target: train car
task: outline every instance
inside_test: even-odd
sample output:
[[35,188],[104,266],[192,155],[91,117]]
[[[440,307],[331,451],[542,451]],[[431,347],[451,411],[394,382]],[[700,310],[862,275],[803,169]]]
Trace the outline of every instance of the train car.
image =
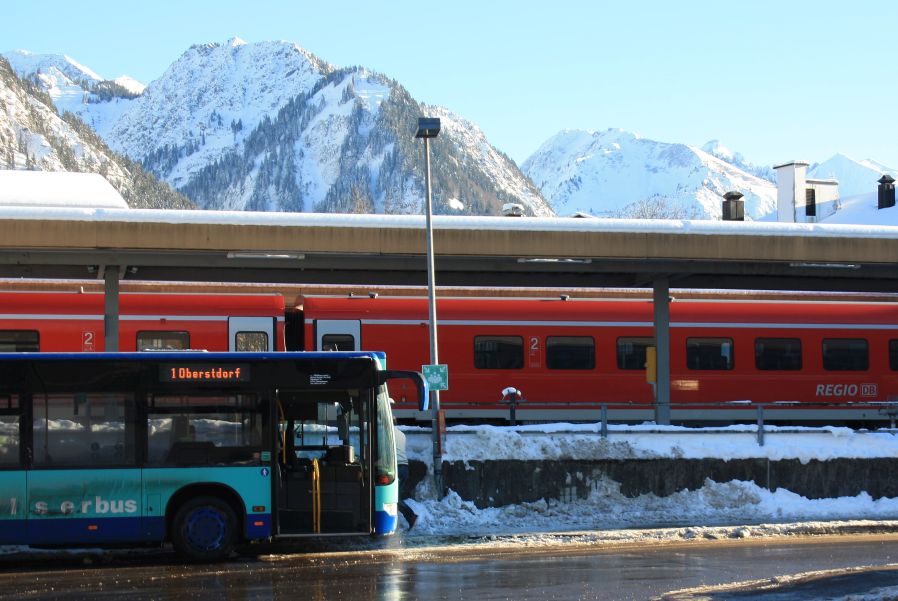
[[[892,418],[890,401],[898,399],[898,303],[815,299],[807,294],[796,300],[729,300],[725,298],[674,300],[670,306],[670,373],[672,418],[682,421],[754,421],[757,404],[764,406],[768,417],[780,421],[866,421]],[[650,300],[618,299],[443,298],[437,301],[440,362],[449,365],[449,389],[440,395],[447,418],[506,419],[509,412],[503,390],[516,387],[524,400],[517,408],[517,417],[526,420],[596,420],[603,403],[613,419],[652,419],[653,389],[645,374],[646,349],[653,344],[653,307]],[[385,350],[392,368],[418,370],[429,356],[427,300],[422,298],[387,298],[370,296],[302,299],[306,342],[312,350]],[[430,419],[414,412],[414,398],[397,398],[398,417]]]
[[[121,293],[120,297],[119,350],[123,352],[134,351],[199,349],[211,351],[285,351],[285,309],[283,296],[278,295]],[[0,296],[0,352],[100,352],[105,350],[104,333],[104,297],[103,293],[77,292],[32,292],[4,291]]]
[[[898,402],[898,296],[683,292],[670,305],[671,404],[673,421],[755,421],[756,406],[763,405],[767,420],[785,422],[864,422],[896,418],[893,401]],[[506,388],[519,389],[523,400],[516,408],[519,420],[598,420],[603,404],[612,420],[653,420],[653,389],[645,370],[647,348],[653,344],[653,305],[643,293],[606,291],[591,298],[553,297],[439,297],[438,308],[440,362],[449,365],[449,389],[440,395],[447,420],[506,421],[510,415]],[[123,351],[189,349],[216,351],[350,350],[385,351],[391,369],[417,370],[430,361],[427,300],[419,296],[303,294],[294,303],[292,293],[228,293],[224,286],[217,292],[121,292],[119,349]],[[104,352],[103,293],[56,291],[7,291],[0,295],[0,351]],[[417,411],[416,390],[393,386],[396,414],[403,420],[431,420]]]

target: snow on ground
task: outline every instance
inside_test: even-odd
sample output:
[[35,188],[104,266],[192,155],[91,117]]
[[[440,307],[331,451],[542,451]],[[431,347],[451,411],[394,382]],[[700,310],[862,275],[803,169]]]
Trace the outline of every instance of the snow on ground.
[[[660,599],[706,601],[716,598],[748,598],[744,593],[749,592],[761,599],[779,600],[798,599],[808,599],[806,592],[787,592],[788,587],[814,582],[824,582],[833,578],[850,578],[858,576],[862,577],[873,569],[878,570],[898,570],[898,564],[889,564],[881,566],[863,566],[847,569],[824,570],[774,577],[766,579],[738,582],[721,585],[702,586],[670,592],[663,595]],[[876,587],[866,592],[849,594],[844,596],[825,596],[826,601],[893,601],[898,598],[898,586]],[[722,597],[715,597],[713,593],[722,594]]]
[[[410,504],[420,517],[412,533],[416,535],[477,536],[586,530],[592,531],[670,526],[693,529],[701,527],[840,520],[898,520],[898,499],[885,498],[875,500],[866,494],[835,499],[808,499],[784,489],[772,492],[749,482],[706,483],[699,491],[684,490],[663,498],[649,493],[632,499],[622,495],[619,484],[609,480],[594,483],[588,498],[565,501],[550,499],[496,508],[479,509],[452,491],[439,499],[432,478],[431,432],[422,428],[406,427],[408,457],[426,463],[429,476],[420,483]],[[447,430],[443,459],[451,461],[470,461],[490,459],[581,459],[674,457],[731,459],[742,458],[798,459],[804,463],[813,459],[898,457],[898,436],[888,431],[866,432],[842,428],[766,428],[764,446],[758,445],[755,425],[701,430],[672,426],[611,426],[607,439],[600,436],[598,424],[553,424],[521,427],[455,426]],[[695,536],[708,536],[703,531],[693,530]],[[690,538],[686,531],[675,535]]]

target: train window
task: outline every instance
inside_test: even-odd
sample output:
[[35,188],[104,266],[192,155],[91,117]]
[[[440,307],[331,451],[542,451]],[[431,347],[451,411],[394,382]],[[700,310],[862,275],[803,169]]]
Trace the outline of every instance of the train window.
[[649,337],[621,337],[617,339],[617,368],[623,370],[645,370],[646,366],[646,348],[654,344],[653,338]]
[[355,339],[353,335],[345,334],[327,334],[322,337],[321,350],[328,351],[351,351],[355,350]]
[[37,331],[27,330],[2,330],[0,333],[0,352],[39,352],[39,335]]
[[734,365],[733,340],[728,338],[687,338],[687,368],[693,370],[732,370]]
[[592,337],[556,336],[550,336],[546,338],[547,365],[548,369],[587,370],[595,369],[595,342]]
[[518,336],[474,336],[474,363],[476,369],[522,369],[524,365],[524,349],[523,338]]
[[755,340],[755,355],[756,369],[761,370],[802,370],[802,362],[801,343],[800,339],[782,338],[760,338]]
[[898,371],[898,340],[889,340],[889,363],[890,369],[894,371]]
[[137,333],[137,343],[136,347],[138,351],[165,350],[185,350],[190,348],[189,337],[189,333],[185,331],[141,331]]
[[267,332],[237,332],[235,336],[235,350],[239,352],[263,352],[269,350],[269,338]]
[[868,342],[864,339],[823,339],[823,366],[825,370],[834,371],[864,371],[868,369],[869,365]]

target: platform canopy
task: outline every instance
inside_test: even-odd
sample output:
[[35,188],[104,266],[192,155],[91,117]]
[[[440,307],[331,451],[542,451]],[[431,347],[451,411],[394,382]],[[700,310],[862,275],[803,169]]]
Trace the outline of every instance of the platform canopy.
[[[676,288],[856,291],[898,291],[898,227],[738,222],[435,216],[434,243],[439,286],[648,287],[661,276]],[[0,277],[82,278],[100,276],[107,266],[116,266],[124,279],[206,282],[315,283],[374,285],[419,285],[426,282],[424,218],[417,216],[306,214],[39,207],[0,207]]]

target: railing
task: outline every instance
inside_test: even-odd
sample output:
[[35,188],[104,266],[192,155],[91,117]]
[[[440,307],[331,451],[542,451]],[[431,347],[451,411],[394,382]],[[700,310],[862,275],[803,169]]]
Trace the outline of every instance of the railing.
[[[758,446],[765,446],[766,426],[777,419],[776,413],[788,410],[796,410],[809,413],[800,419],[792,418],[784,421],[795,422],[804,419],[822,421],[812,413],[815,409],[841,413],[846,412],[840,423],[853,420],[847,412],[875,412],[879,420],[889,419],[889,431],[895,431],[898,420],[898,399],[890,398],[886,401],[848,402],[817,402],[809,403],[793,401],[766,403],[754,403],[750,401],[687,403],[675,403],[669,406],[674,413],[679,412],[707,410],[714,422],[714,413],[726,412],[731,416],[733,411],[745,412],[745,417],[739,421],[755,421]],[[513,426],[519,421],[521,406],[529,411],[548,410],[577,410],[576,421],[585,422],[598,418],[600,436],[606,439],[609,435],[609,425],[614,422],[632,422],[633,418],[613,420],[612,413],[640,411],[649,414],[654,412],[656,406],[652,403],[633,402],[627,403],[580,402],[538,403],[529,403],[519,390],[510,391],[506,389],[499,404],[508,406],[507,422]],[[487,409],[481,404],[456,402],[442,405],[443,411],[468,411],[473,416]],[[695,433],[721,432],[732,432],[732,430],[716,430],[708,428],[702,428]],[[677,420],[692,422],[703,420],[696,418]],[[488,409],[495,412],[495,406]],[[777,432],[787,432],[779,428]]]

